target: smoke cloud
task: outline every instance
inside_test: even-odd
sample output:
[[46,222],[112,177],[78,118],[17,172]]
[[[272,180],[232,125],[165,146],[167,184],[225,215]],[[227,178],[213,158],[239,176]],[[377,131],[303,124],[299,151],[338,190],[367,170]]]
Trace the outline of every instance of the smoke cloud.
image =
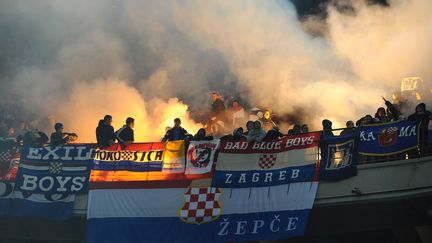
[[[294,8],[289,1],[194,1],[158,1],[118,0],[70,1],[43,0],[39,1],[7,0],[0,4],[0,49],[3,54],[0,58],[0,80],[3,87],[10,87],[5,92],[14,92],[23,97],[26,107],[42,115],[64,123],[66,130],[79,133],[81,142],[95,142],[94,130],[99,120],[106,114],[113,115],[115,128],[119,128],[128,116],[134,117],[136,140],[158,140],[175,117],[182,118],[184,127],[193,134],[200,126],[191,119],[188,110],[209,110],[208,93],[213,90],[230,93],[251,105],[267,106],[280,114],[294,115],[301,109],[302,121],[319,130],[321,118],[329,118],[335,122],[334,127],[342,126],[346,120],[354,120],[368,113],[374,113],[377,107],[382,105],[381,95],[389,95],[400,86],[400,80],[407,76],[420,76],[427,81],[432,77],[431,69],[426,67],[431,61],[432,17],[428,14],[432,9],[430,0],[389,0],[389,7],[372,6],[360,1],[347,2],[355,11],[349,14],[337,10],[329,4],[327,18],[318,20],[311,18],[299,22]],[[308,30],[318,29],[322,35],[311,35]]]

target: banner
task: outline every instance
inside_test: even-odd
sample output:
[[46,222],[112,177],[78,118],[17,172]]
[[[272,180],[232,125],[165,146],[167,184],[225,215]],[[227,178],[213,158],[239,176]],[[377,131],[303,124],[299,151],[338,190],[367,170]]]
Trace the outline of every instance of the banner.
[[58,146],[34,147],[24,146],[21,153],[20,164],[15,183],[15,190],[27,193],[56,194],[66,194],[83,192],[87,191],[88,185],[90,164],[92,163],[93,149],[91,145],[67,145],[63,146]]
[[13,181],[6,181],[0,180],[0,216],[8,216],[10,213],[12,204],[14,184]]
[[419,128],[419,121],[404,120],[395,122],[381,124],[367,125],[359,127],[359,136],[358,153],[364,155],[379,156],[383,156],[395,154],[417,148],[418,144]]
[[4,181],[0,183],[0,214],[8,216],[13,216],[36,217],[58,220],[64,220],[71,217],[76,193],[86,191],[88,182],[89,166],[92,160],[92,150],[91,145],[69,145],[54,147],[49,146],[33,148],[33,147],[24,146],[21,152],[19,166],[15,181]]
[[10,214],[11,210],[14,191],[14,184],[16,176],[18,170],[20,153],[17,147],[11,145],[10,141],[0,140],[0,216],[7,216]]
[[96,149],[94,159],[94,164],[91,172],[90,181],[93,182],[120,181],[136,181],[159,180],[169,178],[173,179],[178,178],[183,178],[183,174],[185,169],[185,154],[184,141],[144,143],[129,144],[123,149],[117,144],[104,149]]
[[20,157],[20,153],[18,149],[19,148],[13,147],[11,148],[1,148],[0,151],[0,181],[15,181],[16,176],[18,169]]
[[167,181],[165,185],[148,182],[140,182],[139,186],[132,184],[128,185],[124,183],[120,189],[117,185],[109,184],[90,191],[88,208],[86,238],[86,243],[107,242],[113,243],[144,242],[236,242],[285,239],[291,237],[303,235],[307,225],[310,212],[313,205],[318,183],[311,181],[307,182],[251,188],[221,188],[205,186],[194,186],[194,181],[179,181],[175,183]]
[[220,140],[218,139],[208,141],[191,141],[188,147],[186,161],[186,169],[185,174],[203,174],[211,172],[214,163],[216,151],[218,149]]
[[168,141],[164,143],[164,150],[165,154],[163,162],[163,170],[166,171],[171,171],[171,173],[184,173],[185,171],[185,144],[184,140],[181,140],[177,141]]
[[244,141],[221,141],[216,170],[213,179],[212,186],[217,187],[238,188],[261,187],[286,184],[297,182],[311,181],[314,175],[318,151],[318,147],[319,133],[308,133],[294,136],[287,136],[279,140],[248,143]]
[[62,194],[46,194],[28,193],[21,191],[15,191],[10,195],[11,201],[11,205],[8,216],[28,217],[45,218],[55,220],[66,220],[71,218],[72,214],[73,206],[75,199],[75,194],[64,193]]
[[429,121],[428,128],[428,136],[427,134],[428,138],[427,140],[428,142],[428,147],[429,151],[431,151],[432,153],[432,121]]
[[354,176],[357,174],[357,153],[356,138],[355,133],[351,135],[342,136],[336,137],[330,137],[320,141],[321,153],[321,158],[319,172],[319,180],[339,180]]

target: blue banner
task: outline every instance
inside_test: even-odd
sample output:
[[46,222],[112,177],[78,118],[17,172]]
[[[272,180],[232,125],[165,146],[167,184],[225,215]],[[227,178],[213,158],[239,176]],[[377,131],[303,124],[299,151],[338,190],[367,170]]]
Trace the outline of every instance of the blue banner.
[[53,195],[30,193],[19,191],[14,191],[14,182],[6,181],[0,181],[0,216],[34,217],[51,219],[56,220],[65,220],[71,218],[75,194],[51,194]]
[[235,242],[256,241],[260,239],[271,240],[276,240],[289,238],[303,235],[307,226],[310,210],[294,210],[288,211],[253,213],[245,215],[237,214],[221,217],[217,220],[209,223],[200,225],[196,224],[185,224],[177,218],[166,218],[162,217],[144,218],[101,218],[89,219],[87,226],[86,243],[93,243],[105,242],[116,243],[151,242]]
[[153,183],[141,182],[139,189],[136,184],[129,189],[127,184],[123,184],[122,188],[108,183],[103,187],[90,190],[89,198],[86,243],[99,242],[123,243],[134,242],[235,242],[285,239],[304,234],[317,190],[318,182],[311,181],[266,187],[244,188],[220,188],[199,186],[182,188],[176,186],[185,186],[184,181],[177,184],[170,181],[172,188],[162,187]]
[[281,169],[273,170],[256,170],[234,171],[228,171],[216,170],[213,176],[212,181],[212,187],[229,188],[238,188],[261,187],[265,187],[270,186],[287,184],[299,182],[303,182],[312,181],[314,176],[315,168],[315,163],[310,165],[298,166],[289,167]]
[[13,182],[7,181],[0,181],[0,216],[7,216],[10,214],[10,210],[12,205],[13,193],[13,189],[14,187]]
[[432,127],[431,124],[432,126],[432,122],[431,121],[429,126],[431,126],[431,128],[428,130],[428,147],[429,151],[431,151],[432,153]]
[[53,147],[49,146],[36,148],[26,146],[22,149],[20,164],[15,184],[15,190],[22,191],[27,193],[56,194],[66,194],[84,192],[88,190],[88,180],[90,171],[89,169],[92,162],[92,156],[93,150],[90,145],[68,145]]
[[68,145],[53,147],[49,146],[36,148],[25,146],[21,152],[19,166],[15,181],[4,181],[0,183],[0,215],[45,218],[57,220],[64,220],[71,217],[76,193],[85,192],[88,188],[89,170],[93,156],[93,150],[91,145]]
[[364,155],[379,156],[383,156],[395,154],[407,151],[418,147],[419,126],[419,121],[404,120],[396,122],[380,124],[368,125],[359,127],[359,134],[358,153]]
[[319,172],[319,180],[339,180],[354,176],[357,174],[357,153],[356,138],[355,134],[337,137],[332,137],[321,140],[321,158]]

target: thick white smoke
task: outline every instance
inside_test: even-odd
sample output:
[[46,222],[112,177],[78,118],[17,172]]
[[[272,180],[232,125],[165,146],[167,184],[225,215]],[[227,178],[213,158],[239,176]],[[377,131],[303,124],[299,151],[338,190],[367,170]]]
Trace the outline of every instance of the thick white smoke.
[[[136,118],[136,132],[138,140],[158,140],[176,116],[183,118],[185,127],[195,133],[199,125],[193,123],[187,112],[187,105],[194,109],[209,109],[206,94],[213,89],[243,94],[241,98],[253,105],[257,104],[270,107],[278,113],[293,113],[300,107],[308,123],[318,130],[321,118],[329,118],[336,122],[335,127],[342,126],[345,120],[357,119],[367,113],[373,113],[382,103],[380,96],[389,94],[399,87],[399,80],[406,76],[422,76],[426,81],[431,78],[431,71],[427,67],[432,57],[429,42],[432,36],[432,18],[428,14],[432,7],[429,0],[390,0],[390,7],[382,8],[353,1],[356,15],[347,15],[330,8],[326,23],[310,21],[299,22],[294,8],[288,1],[191,1],[108,1],[96,0],[91,2],[80,0],[71,2],[50,0],[32,1],[2,1],[0,11],[4,18],[2,25],[15,26],[12,37],[0,37],[0,41],[14,47],[15,56],[24,57],[25,61],[10,60],[15,66],[12,79],[14,89],[26,98],[28,106],[45,116],[51,115],[65,124],[66,130],[77,132],[80,136],[80,142],[94,141],[94,130],[99,119],[106,114],[112,114],[117,129],[129,115]],[[325,27],[323,37],[314,37],[304,31],[305,26]]]

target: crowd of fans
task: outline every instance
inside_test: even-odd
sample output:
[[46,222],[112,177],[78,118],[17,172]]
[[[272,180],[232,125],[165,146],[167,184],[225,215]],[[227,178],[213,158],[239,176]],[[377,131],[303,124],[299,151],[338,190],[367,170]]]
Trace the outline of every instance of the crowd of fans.
[[[168,127],[161,141],[192,140],[211,140],[215,137],[223,139],[244,140],[248,142],[279,139],[285,135],[293,135],[310,132],[307,124],[295,124],[284,134],[273,121],[270,111],[259,110],[253,114],[246,112],[238,100],[234,99],[228,102],[223,100],[222,96],[215,91],[211,96],[212,105],[208,121],[195,135],[190,134],[182,127],[180,118],[175,118],[173,128]],[[74,133],[64,132],[63,124],[59,123],[54,124],[54,131],[49,138],[46,134],[39,130],[34,122],[27,123],[19,109],[4,108],[0,111],[2,119],[0,119],[0,138],[4,141],[17,144],[27,144],[35,146],[40,146],[48,143],[56,146],[65,144],[75,141],[79,136]],[[432,116],[424,103],[418,104],[414,113],[405,118],[401,113],[399,107],[382,97],[386,107],[379,107],[374,115],[367,114],[355,122],[351,121],[346,121],[346,127],[340,132],[340,136],[348,135],[356,132],[356,127],[372,124],[385,123],[405,119],[421,121],[420,125],[419,148],[417,154],[422,155],[430,151],[427,137],[429,125]],[[125,124],[119,129],[115,131],[112,125],[112,115],[107,115],[100,120],[96,129],[96,136],[98,145],[104,147],[109,146],[117,142],[123,146],[134,143],[134,119],[130,117],[126,119]],[[321,140],[335,136],[331,120],[323,119],[322,124]]]
[[[19,102],[9,102],[0,104],[0,150],[7,149],[11,147],[16,147],[25,144],[36,146],[41,146],[50,143],[55,146],[64,144],[75,141],[79,137],[74,133],[63,132],[63,124],[59,123],[55,123],[48,117],[45,119],[38,119],[37,115],[23,109]],[[39,129],[39,127],[51,127],[53,128],[53,132],[50,137]]]

